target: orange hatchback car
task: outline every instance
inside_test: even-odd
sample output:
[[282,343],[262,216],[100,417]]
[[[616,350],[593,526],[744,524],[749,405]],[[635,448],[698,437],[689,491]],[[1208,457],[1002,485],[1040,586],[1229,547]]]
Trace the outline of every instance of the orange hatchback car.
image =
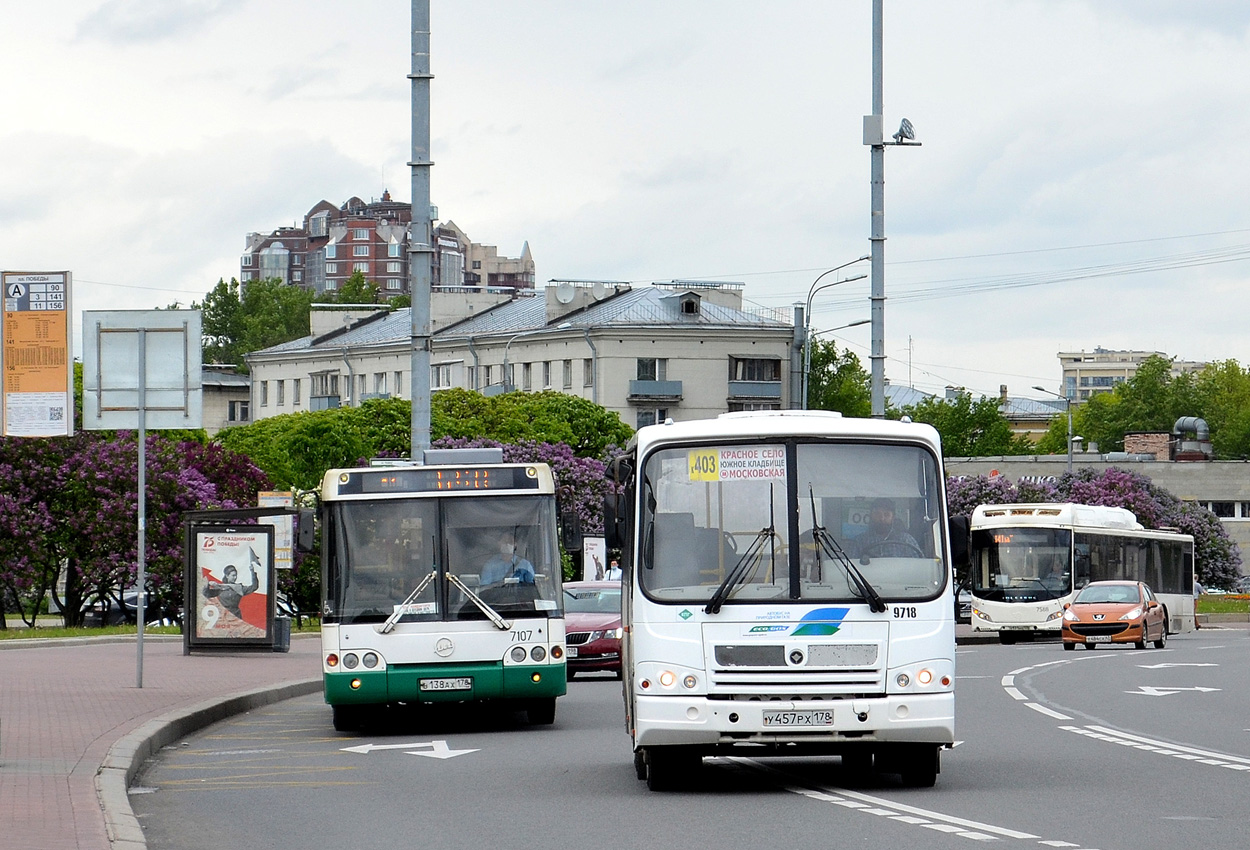
[[1148,586],[1142,582],[1122,581],[1101,581],[1087,584],[1065,608],[1062,618],[1062,640],[1064,650],[1073,650],[1078,644],[1092,650],[1100,644],[1117,643],[1134,643],[1138,649],[1145,649],[1149,641],[1157,648],[1163,648],[1166,644],[1168,629],[1165,609]]

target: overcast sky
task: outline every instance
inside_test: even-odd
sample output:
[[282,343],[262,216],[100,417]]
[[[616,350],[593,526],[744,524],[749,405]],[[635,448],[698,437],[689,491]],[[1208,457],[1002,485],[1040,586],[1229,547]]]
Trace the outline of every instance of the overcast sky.
[[[1042,397],[1031,385],[1059,388],[1059,350],[1158,349],[1183,360],[1250,359],[1250,9],[1246,2],[1131,0],[1054,2],[885,0],[884,109],[887,135],[907,116],[922,147],[886,149],[886,377],[933,393],[953,384],[981,393]],[[871,112],[871,0],[588,2],[584,0],[432,0],[432,202],[473,239],[516,257],[528,240],[541,282],[554,278],[626,280],[638,285],[681,278],[743,282],[753,305],[782,308],[804,300],[817,274],[870,252],[870,154],[862,142],[862,116]],[[201,300],[220,278],[237,277],[245,233],[296,224],[316,201],[410,196],[410,3],[399,0],[66,0],[6,5],[0,30],[0,269],[73,271],[73,310],[142,309]],[[867,279],[824,290],[815,297],[814,327],[829,329],[868,317]],[[831,333],[868,363],[869,325]]]

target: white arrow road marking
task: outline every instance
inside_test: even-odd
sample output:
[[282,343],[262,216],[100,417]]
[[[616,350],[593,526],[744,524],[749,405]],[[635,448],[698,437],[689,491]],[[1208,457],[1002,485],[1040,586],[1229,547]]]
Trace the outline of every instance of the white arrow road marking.
[[1159,669],[1177,667],[1216,667],[1220,665],[1213,663],[1172,663],[1166,662],[1152,665],[1136,665],[1144,669]]
[[[441,759],[445,759],[478,751],[477,749],[450,750],[445,740],[437,740],[429,742],[416,742],[384,745],[366,744],[353,747],[342,748],[342,751],[364,754],[368,754],[376,750],[406,750],[410,754]],[[429,752],[423,751],[423,748],[431,748]]]
[[1124,693],[1139,695],[1146,695],[1160,697],[1171,695],[1183,691],[1210,692],[1216,692],[1222,690],[1217,688],[1195,687],[1164,687],[1140,686],[1138,690],[1128,691]]
[[429,752],[419,751],[409,753],[409,754],[440,759],[448,759],[459,755],[466,754],[478,751],[477,747],[473,749],[449,750],[446,740],[437,740],[432,742],[433,747],[433,751]]

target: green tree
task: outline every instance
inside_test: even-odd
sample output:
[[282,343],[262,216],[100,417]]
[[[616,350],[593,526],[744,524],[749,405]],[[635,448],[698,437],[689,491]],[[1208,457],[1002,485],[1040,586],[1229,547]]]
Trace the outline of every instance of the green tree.
[[[1169,431],[1181,416],[1201,416],[1206,403],[1205,392],[1197,376],[1190,372],[1172,376],[1172,359],[1156,355],[1144,360],[1132,378],[1117,386],[1112,392],[1096,394],[1087,401],[1073,408],[1074,433],[1083,437],[1087,443],[1095,443],[1101,451],[1123,451],[1126,433]],[[1039,449],[1065,452],[1066,419],[1061,437],[1058,421],[1054,421],[1044,440],[1039,442]]]
[[1195,389],[1200,400],[1200,407],[1185,415],[1199,415],[1206,420],[1211,430],[1213,449],[1217,458],[1224,459],[1250,458],[1250,372],[1233,359],[1209,364],[1195,376]]
[[207,294],[203,303],[192,303],[192,309],[202,310],[203,355],[205,362],[228,363],[244,368],[244,354],[305,336],[309,333],[309,317],[312,301],[312,293],[299,287],[287,285],[279,279],[249,281],[243,286],[234,278],[228,284],[223,279]]
[[946,457],[976,457],[1029,454],[1035,449],[1027,437],[1015,434],[999,408],[997,399],[983,396],[975,402],[969,393],[961,392],[954,399],[928,398],[917,404],[908,406],[897,412],[891,411],[892,416],[908,415],[913,421],[926,423],[935,427],[941,436],[943,452]]
[[838,350],[835,342],[813,339],[808,377],[807,405],[809,409],[837,411],[848,417],[868,417],[871,413],[871,378],[863,368],[857,356],[848,349]]
[[[351,466],[377,456],[407,457],[411,446],[411,405],[406,399],[372,399],[357,407],[280,415],[221,431],[214,439],[232,451],[246,456],[273,478],[277,488],[313,489],[318,486],[326,469]],[[524,441],[567,444],[577,456],[602,459],[613,445],[623,445],[633,432],[617,415],[587,400],[557,392],[511,393],[491,398],[461,388],[436,392],[431,403],[431,438],[484,439],[513,444]]]
[[356,269],[335,291],[327,292],[318,299],[323,302],[345,304],[375,304],[381,301],[380,288],[376,283],[367,281],[363,272]]

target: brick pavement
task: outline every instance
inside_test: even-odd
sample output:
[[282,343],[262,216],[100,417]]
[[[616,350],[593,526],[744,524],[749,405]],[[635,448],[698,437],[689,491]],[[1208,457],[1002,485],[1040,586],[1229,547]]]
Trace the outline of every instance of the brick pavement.
[[[133,772],[128,760],[143,761],[145,742],[157,748],[168,739],[171,718],[184,718],[180,735],[217,718],[210,709],[232,695],[239,698],[221,710],[238,711],[276,699],[317,690],[320,682],[319,641],[313,636],[294,636],[289,653],[269,652],[183,655],[182,638],[144,636],[143,688],[137,688],[136,638],[26,641],[0,641],[0,847],[51,850],[118,850],[145,846],[124,794]],[[112,789],[101,778],[113,775]],[[115,770],[103,769],[108,761]]]

